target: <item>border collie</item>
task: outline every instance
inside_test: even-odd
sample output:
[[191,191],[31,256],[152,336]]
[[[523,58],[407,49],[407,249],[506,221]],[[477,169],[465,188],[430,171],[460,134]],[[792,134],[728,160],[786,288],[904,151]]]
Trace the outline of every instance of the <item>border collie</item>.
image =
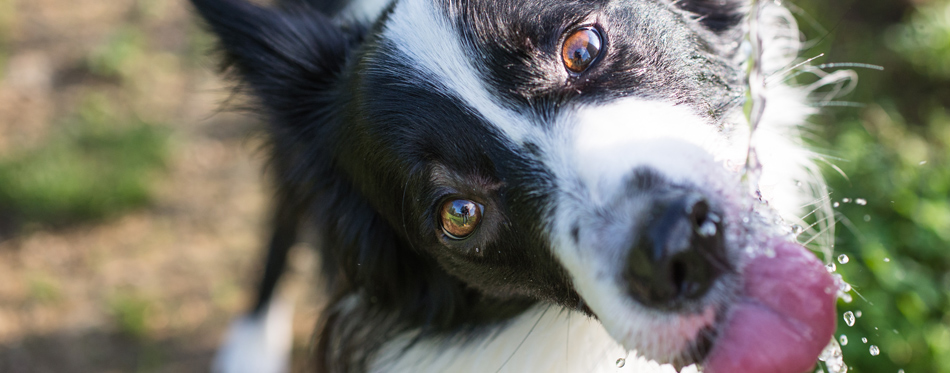
[[799,48],[797,27],[788,11],[776,2],[747,3],[742,0],[286,0],[265,7],[241,0],[191,0],[220,42],[228,69],[257,101],[269,124],[270,151],[279,188],[275,228],[257,304],[250,315],[236,322],[216,362],[216,371],[275,372],[288,369],[288,310],[272,305],[271,296],[299,230],[316,232],[328,302],[313,339],[313,364],[317,372],[524,372],[667,371],[699,368],[708,373],[810,371],[835,330],[835,282],[820,261],[795,239],[803,206],[820,205],[823,186],[798,131],[813,109],[805,103],[809,89],[785,83]]

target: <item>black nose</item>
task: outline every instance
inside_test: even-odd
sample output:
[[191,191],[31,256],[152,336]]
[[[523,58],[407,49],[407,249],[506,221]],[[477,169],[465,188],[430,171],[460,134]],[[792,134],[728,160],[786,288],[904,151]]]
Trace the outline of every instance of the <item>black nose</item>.
[[638,239],[629,252],[625,277],[630,294],[644,305],[661,309],[676,309],[686,301],[699,298],[705,294],[721,274],[729,269],[726,263],[721,218],[710,210],[710,206],[704,198],[693,194],[655,202],[651,215],[639,229]]

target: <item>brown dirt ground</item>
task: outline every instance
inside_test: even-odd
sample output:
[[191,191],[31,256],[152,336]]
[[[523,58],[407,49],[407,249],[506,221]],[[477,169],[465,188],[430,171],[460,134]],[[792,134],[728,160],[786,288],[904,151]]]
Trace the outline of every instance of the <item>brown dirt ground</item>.
[[[62,119],[74,114],[83,96],[93,92],[107,96],[122,110],[149,122],[166,124],[173,130],[173,155],[168,168],[155,183],[155,201],[149,206],[108,221],[55,229],[34,227],[15,237],[0,237],[0,372],[205,372],[229,321],[249,304],[266,238],[270,199],[257,139],[246,135],[257,124],[240,115],[218,112],[220,105],[228,96],[227,86],[214,76],[212,59],[203,56],[210,39],[199,31],[184,0],[0,0],[0,45],[0,158],[12,151],[40,145],[47,136],[61,128]],[[295,301],[295,370],[300,370],[319,304],[311,274],[314,258],[311,250],[295,250],[289,277],[282,288],[282,297]],[[102,77],[89,71],[87,61],[123,32],[135,30],[143,35],[142,48],[122,63],[119,77]]]

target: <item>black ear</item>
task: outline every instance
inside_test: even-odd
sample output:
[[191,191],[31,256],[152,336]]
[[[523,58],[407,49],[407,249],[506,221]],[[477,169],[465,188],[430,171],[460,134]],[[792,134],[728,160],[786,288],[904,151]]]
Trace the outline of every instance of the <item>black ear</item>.
[[286,115],[307,107],[313,111],[315,102],[306,102],[327,97],[326,91],[331,89],[345,63],[348,52],[358,41],[360,32],[345,32],[329,18],[304,2],[287,2],[281,7],[269,8],[257,6],[242,0],[191,0],[197,11],[206,21],[211,31],[219,38],[221,47],[225,55],[225,67],[234,68],[240,78],[271,114]]
[[701,24],[712,31],[717,33],[733,29],[740,24],[744,16],[744,12],[748,6],[747,1],[737,0],[679,0],[675,2],[677,6],[692,13],[696,14]]

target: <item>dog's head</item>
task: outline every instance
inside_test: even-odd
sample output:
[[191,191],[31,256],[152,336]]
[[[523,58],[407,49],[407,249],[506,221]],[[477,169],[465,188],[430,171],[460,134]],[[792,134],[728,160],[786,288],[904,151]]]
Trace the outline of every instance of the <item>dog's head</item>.
[[[393,309],[416,326],[448,329],[461,323],[496,321],[479,302],[546,302],[595,315],[618,342],[650,359],[680,365],[704,361],[709,371],[804,371],[830,339],[834,326],[834,284],[819,261],[790,238],[788,226],[771,206],[796,205],[801,195],[803,152],[786,154],[796,143],[771,133],[754,142],[742,109],[745,96],[742,13],[746,5],[735,1],[679,0],[399,0],[383,9],[377,21],[361,23],[359,14],[332,18],[311,6],[289,3],[278,9],[263,9],[235,0],[193,0],[216,33],[243,81],[261,100],[273,123],[274,153],[287,190],[313,202],[333,247],[323,248],[325,265],[339,292],[359,293],[380,309]],[[752,173],[745,172],[749,154],[758,154]],[[778,122],[801,119],[801,112]]]

